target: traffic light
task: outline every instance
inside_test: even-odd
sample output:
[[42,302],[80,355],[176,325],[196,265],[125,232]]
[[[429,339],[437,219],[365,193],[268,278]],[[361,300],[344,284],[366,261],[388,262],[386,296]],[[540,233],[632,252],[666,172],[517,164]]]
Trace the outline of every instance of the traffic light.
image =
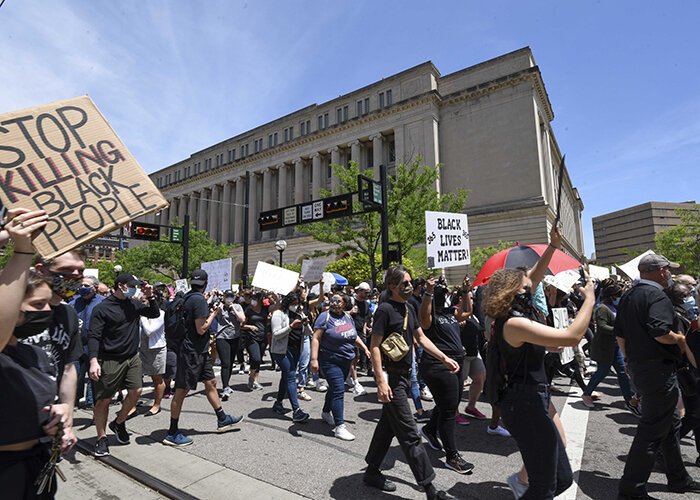
[[272,211],[262,212],[258,220],[260,232],[261,231],[269,230],[278,228],[282,226],[279,210],[274,210]]
[[352,194],[349,193],[324,199],[324,212],[323,219],[329,219],[352,215]]
[[137,239],[153,241],[157,241],[160,240],[160,226],[155,224],[151,224],[139,222],[132,222],[131,227],[132,234],[132,238]]

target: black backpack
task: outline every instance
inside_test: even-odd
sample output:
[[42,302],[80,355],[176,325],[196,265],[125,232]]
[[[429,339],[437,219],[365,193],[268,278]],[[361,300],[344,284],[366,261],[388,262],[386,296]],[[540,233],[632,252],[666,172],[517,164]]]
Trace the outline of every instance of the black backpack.
[[166,342],[169,349],[178,349],[186,335],[185,322],[185,316],[184,307],[186,298],[181,297],[177,297],[167,304],[164,318]]
[[505,358],[502,353],[503,333],[504,320],[496,320],[492,325],[492,332],[491,339],[487,342],[485,347],[486,353],[486,376],[484,390],[485,395],[488,402],[493,405],[497,405],[501,400],[504,391],[508,383],[508,375]]

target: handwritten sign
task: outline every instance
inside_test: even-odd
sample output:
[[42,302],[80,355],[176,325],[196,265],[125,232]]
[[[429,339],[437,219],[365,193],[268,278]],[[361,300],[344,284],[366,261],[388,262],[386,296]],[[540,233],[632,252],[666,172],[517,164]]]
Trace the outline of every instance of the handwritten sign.
[[178,293],[178,292],[187,293],[189,290],[188,280],[186,279],[179,279],[175,281],[175,292]]
[[104,234],[112,232],[132,220],[167,206],[167,202],[120,140],[89,97],[84,96],[0,115],[0,201],[9,208],[20,207],[45,210],[49,216],[48,225],[34,241],[35,250],[45,258],[52,258]]
[[230,290],[231,286],[231,275],[232,259],[230,258],[207,262],[203,262],[200,267],[207,272],[208,278],[208,283],[206,291],[210,291],[214,289],[221,291]]
[[301,273],[307,283],[319,282],[330,259],[303,259]]
[[428,268],[445,268],[466,265],[470,264],[469,234],[466,214],[425,211],[426,229],[426,244]]
[[610,277],[610,270],[606,267],[598,266],[590,264],[588,267],[588,271],[592,279],[599,280],[597,281],[602,281]]
[[578,270],[568,270],[559,273],[553,276],[549,275],[544,276],[543,281],[548,284],[553,286],[566,293],[570,292],[573,286],[580,277],[580,274]]
[[253,287],[285,295],[289,293],[295,289],[298,283],[299,273],[294,272],[274,265],[259,261],[256,268],[252,284]]

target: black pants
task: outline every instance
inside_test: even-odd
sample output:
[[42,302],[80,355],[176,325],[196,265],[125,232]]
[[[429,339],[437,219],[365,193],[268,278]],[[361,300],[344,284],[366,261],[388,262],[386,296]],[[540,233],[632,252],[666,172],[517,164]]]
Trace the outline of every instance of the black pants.
[[415,424],[409,403],[411,388],[410,375],[389,374],[388,378],[393,394],[391,402],[383,404],[381,418],[374,432],[365,460],[369,466],[379,469],[384,458],[389,450],[392,440],[396,437],[416,480],[419,485],[424,486],[432,482],[435,478],[435,474],[429,458],[424,448]]
[[221,361],[221,372],[222,388],[226,389],[229,385],[232,368],[239,349],[240,337],[233,339],[226,339],[216,338],[216,345],[220,361]]
[[245,345],[249,355],[250,370],[259,370],[262,362],[262,357],[265,351],[266,347],[266,340],[257,340],[251,337],[247,337]]
[[682,460],[679,441],[680,418],[676,409],[679,393],[674,362],[659,360],[629,362],[637,390],[643,401],[641,418],[638,425],[636,434],[628,454],[624,472],[619,484],[619,493],[632,496],[645,495],[646,485],[653,467],[657,451],[660,447],[665,461],[668,484],[674,486],[684,485],[690,479]]
[[47,488],[40,496],[36,494],[37,489],[34,482],[49,459],[49,451],[45,445],[37,445],[33,448],[25,451],[0,452],[0,483],[2,487],[2,498],[9,500],[26,500],[30,499],[43,500],[53,499],[57,489],[58,477],[54,478],[51,488]]
[[681,394],[686,412],[681,422],[681,427],[679,433],[679,438],[685,437],[690,431],[694,431],[694,437],[696,450],[700,456],[700,395],[696,393],[692,394]]
[[586,388],[586,384],[578,367],[576,359],[573,360],[566,364],[562,364],[558,353],[547,353],[545,356],[545,369],[549,383],[551,384],[553,379],[557,372],[574,380],[584,392]]
[[517,443],[529,478],[529,486],[522,500],[536,500],[551,499],[565,491],[573,482],[573,475],[567,454],[557,429],[548,412],[550,400],[549,390],[546,386],[516,384],[507,388],[500,403],[501,414],[507,428]]
[[462,362],[458,362],[461,370],[455,374],[451,373],[447,367],[424,354],[425,361],[420,364],[419,372],[422,376],[434,397],[435,407],[432,412],[430,420],[426,426],[426,430],[432,435],[438,435],[442,442],[448,459],[458,453],[455,435],[455,416],[463,393]]

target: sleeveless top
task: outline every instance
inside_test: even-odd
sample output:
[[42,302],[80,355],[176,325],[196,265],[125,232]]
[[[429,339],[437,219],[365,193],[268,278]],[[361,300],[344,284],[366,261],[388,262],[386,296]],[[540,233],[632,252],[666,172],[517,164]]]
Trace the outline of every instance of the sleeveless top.
[[506,371],[509,385],[516,384],[524,384],[531,385],[548,384],[548,379],[545,371],[544,362],[546,351],[545,347],[529,343],[525,343],[517,348],[512,347],[504,338],[503,333],[505,322],[512,317],[522,317],[537,321],[535,312],[522,311],[511,309],[506,319],[497,319],[495,333],[496,337],[499,341],[502,356],[505,361]]

